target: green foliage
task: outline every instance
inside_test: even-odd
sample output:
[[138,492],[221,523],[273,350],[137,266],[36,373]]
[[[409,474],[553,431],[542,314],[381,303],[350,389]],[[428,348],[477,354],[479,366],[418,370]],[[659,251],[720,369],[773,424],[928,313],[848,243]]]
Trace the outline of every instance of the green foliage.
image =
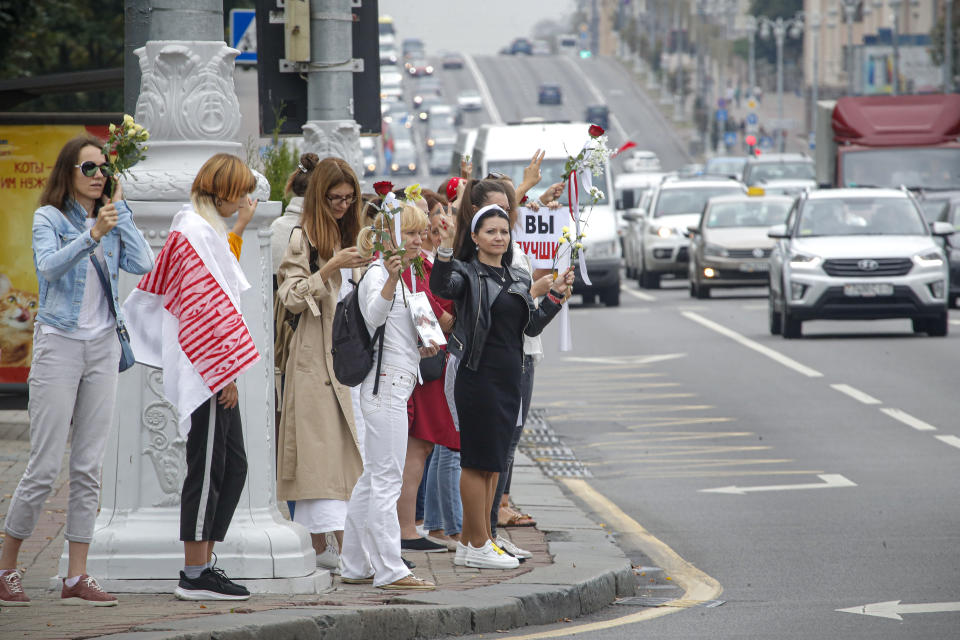
[[261,152],[261,158],[263,173],[270,185],[270,201],[282,201],[284,209],[289,201],[284,192],[285,185],[289,177],[297,167],[299,159],[299,153],[297,148],[289,143],[286,138],[280,138],[279,133],[286,119],[281,113],[284,106],[282,102],[275,110],[275,126],[271,139],[271,145]]
[[[30,2],[22,0],[0,0],[0,78],[6,79],[37,76],[53,73],[121,67],[123,63],[124,19],[124,0],[102,0],[98,2],[81,2],[77,0],[49,0]],[[122,92],[118,89],[43,96],[17,106],[20,111],[122,111]]]

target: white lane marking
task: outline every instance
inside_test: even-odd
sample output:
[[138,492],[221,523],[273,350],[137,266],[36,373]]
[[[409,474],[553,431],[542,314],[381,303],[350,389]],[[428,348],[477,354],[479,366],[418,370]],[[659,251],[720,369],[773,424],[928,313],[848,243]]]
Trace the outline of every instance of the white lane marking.
[[935,431],[937,428],[901,410],[894,408],[881,408],[880,411],[888,416],[905,424],[919,431]]
[[[578,75],[582,80],[591,94],[595,103],[604,104],[607,102],[602,93],[580,66],[570,57],[562,57],[561,59],[569,66],[573,69],[574,73]],[[620,139],[626,141],[627,134],[625,129],[620,121],[615,114],[611,112],[609,116],[610,122],[613,127],[619,131]]]
[[939,435],[934,437],[938,438],[937,439],[949,445],[960,449],[960,437],[952,435]]
[[705,327],[730,338],[744,346],[753,350],[803,375],[810,377],[823,377],[822,373],[798,362],[776,351],[758,343],[728,328],[691,311],[685,311],[681,314]]
[[950,319],[949,322],[949,324],[956,325],[960,325],[960,320],[954,319]]
[[824,482],[818,483],[783,485],[776,485],[753,487],[743,487],[731,486],[700,490],[700,492],[738,495],[744,495],[748,493],[763,492],[801,490],[808,490],[830,488],[857,487],[857,484],[839,474],[819,474],[818,477]]
[[900,600],[881,602],[843,609],[839,609],[835,611],[893,619],[902,622],[902,614],[908,614],[942,612],[955,612],[960,611],[960,602],[950,602],[915,604],[901,604]]
[[882,402],[874,397],[851,386],[844,384],[832,384],[831,388],[845,394],[862,403],[870,405],[882,404]]
[[488,86],[473,57],[469,54],[464,54],[464,59],[470,71],[473,76],[479,92],[483,98],[485,107],[490,117],[493,124],[503,124],[503,121],[494,101]]
[[637,298],[644,301],[651,302],[658,300],[655,296],[637,290],[629,289],[625,286],[621,286],[621,291]]
[[655,363],[685,357],[686,353],[674,353],[667,354],[640,356],[619,356],[597,357],[579,357],[573,356],[563,358],[563,361],[596,364],[632,364],[639,365]]

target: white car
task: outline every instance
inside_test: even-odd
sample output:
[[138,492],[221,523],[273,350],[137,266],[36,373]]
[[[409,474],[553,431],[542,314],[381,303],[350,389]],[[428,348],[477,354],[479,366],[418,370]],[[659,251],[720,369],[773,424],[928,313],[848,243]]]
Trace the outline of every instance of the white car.
[[914,332],[945,337],[948,329],[949,270],[946,257],[937,236],[950,236],[955,230],[949,222],[934,222],[928,227],[919,207],[908,192],[891,189],[850,188],[814,191],[803,194],[793,206],[785,224],[772,227],[767,234],[777,241],[770,260],[769,328],[772,334],[781,334],[786,338],[800,338],[803,321],[818,319],[868,319],[911,318]]
[[741,183],[732,179],[713,177],[696,177],[682,178],[668,175],[651,193],[648,208],[636,222],[637,243],[641,248],[641,262],[636,267],[636,276],[642,288],[659,289],[661,276],[669,274],[682,278],[687,276],[689,257],[689,227],[698,223],[708,200],[716,196],[745,194],[745,189]]
[[655,152],[646,150],[631,150],[627,156],[621,162],[622,168],[625,173],[635,173],[647,171],[661,171],[661,164],[659,158]]
[[460,109],[464,111],[477,111],[483,109],[483,101],[479,91],[468,89],[459,93],[457,97],[457,104]]

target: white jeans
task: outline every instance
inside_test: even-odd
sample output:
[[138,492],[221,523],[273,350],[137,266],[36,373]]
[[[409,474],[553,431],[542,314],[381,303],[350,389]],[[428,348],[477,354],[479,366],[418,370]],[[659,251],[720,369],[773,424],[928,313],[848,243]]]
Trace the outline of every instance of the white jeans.
[[29,378],[30,458],[22,478],[12,496],[5,522],[5,533],[19,539],[27,539],[33,532],[46,500],[59,473],[69,435],[71,440],[69,480],[70,487],[65,534],[66,541],[91,543],[99,504],[101,470],[104,453],[111,426],[117,386],[120,345],[114,330],[90,340],[75,340],[52,333],[43,333],[38,324],[34,336],[34,350]]
[[373,395],[373,388],[376,377],[376,365],[372,369],[360,388],[362,413],[365,421],[364,470],[353,491],[348,507],[341,560],[343,577],[364,578],[374,575],[374,586],[389,584],[405,577],[410,573],[401,558],[400,528],[397,510],[397,501],[400,496],[408,433],[407,403],[417,381],[416,372],[410,372],[383,362],[378,395]]

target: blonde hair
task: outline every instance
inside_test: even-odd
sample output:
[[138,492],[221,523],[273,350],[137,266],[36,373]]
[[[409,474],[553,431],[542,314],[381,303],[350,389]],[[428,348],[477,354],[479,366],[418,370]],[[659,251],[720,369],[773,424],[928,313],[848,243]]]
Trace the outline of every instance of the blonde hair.
[[257,185],[257,180],[253,173],[239,157],[225,153],[218,153],[207,160],[199,170],[191,188],[191,203],[195,211],[209,223],[219,234],[226,235],[226,228],[222,217],[217,209],[216,202],[225,200],[230,201],[253,192]]
[[[357,238],[357,248],[363,256],[370,257],[374,252],[377,238],[382,231],[386,231],[390,235],[391,241],[395,243],[393,226],[389,224],[385,215],[381,212],[376,215],[373,224],[362,227]],[[425,231],[429,224],[429,220],[427,214],[417,207],[411,204],[403,204],[400,211],[395,214],[401,216],[401,233]]]

